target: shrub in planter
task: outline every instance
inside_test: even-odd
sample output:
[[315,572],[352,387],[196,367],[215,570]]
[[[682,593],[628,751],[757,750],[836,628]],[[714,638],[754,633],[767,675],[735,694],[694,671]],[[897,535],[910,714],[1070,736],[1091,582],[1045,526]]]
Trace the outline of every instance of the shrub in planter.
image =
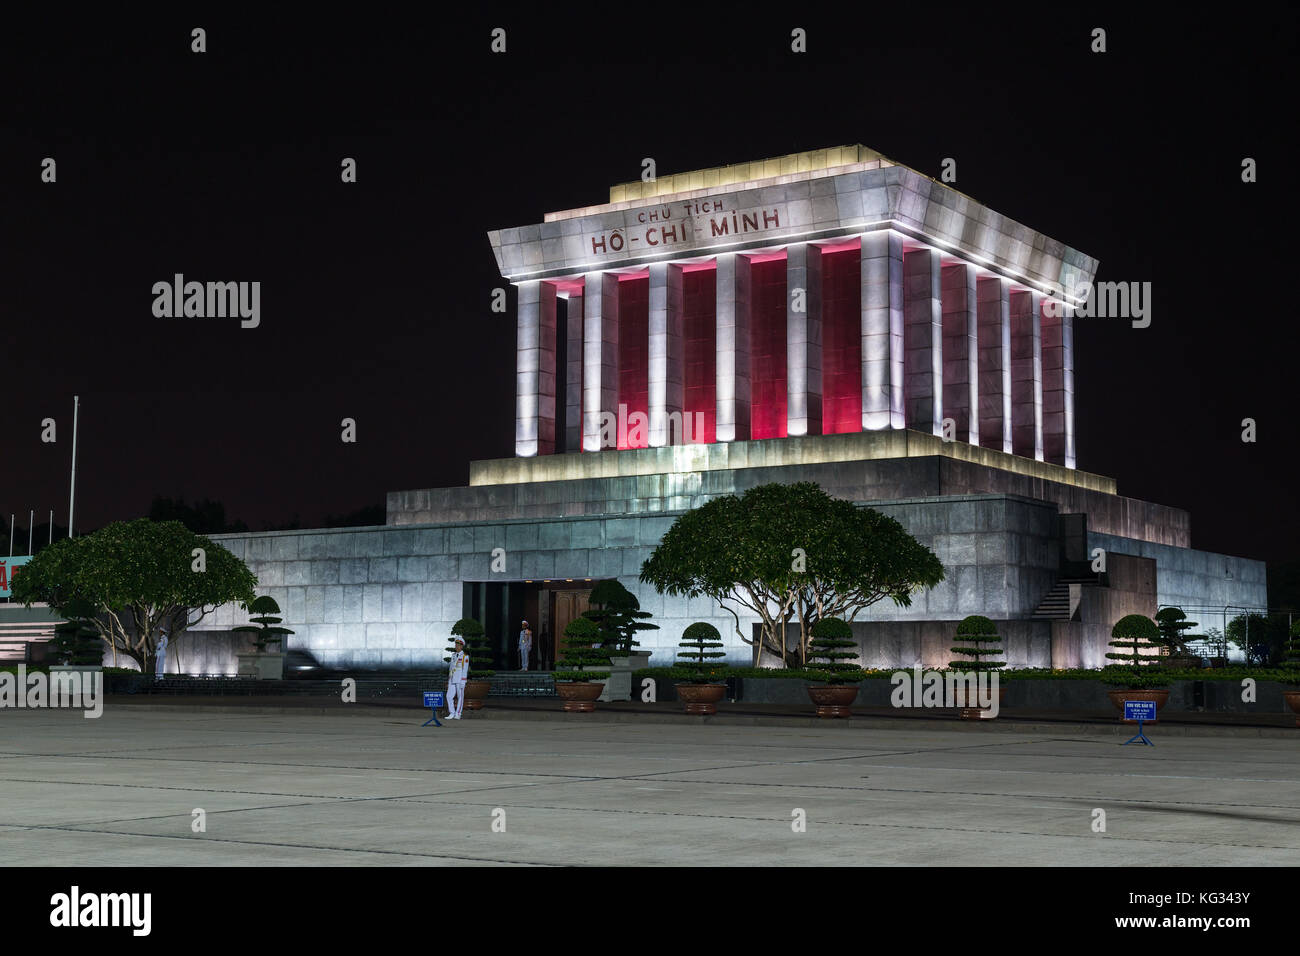
[[724,676],[727,666],[716,659],[726,656],[720,634],[714,626],[705,622],[697,622],[688,626],[683,633],[679,647],[677,667],[690,675],[685,683],[675,684],[678,697],[684,702],[687,713],[707,715],[716,714],[716,704],[725,695],[726,685],[718,680]]
[[601,645],[601,632],[596,623],[585,617],[578,617],[569,623],[564,632],[563,654],[554,673],[557,693],[565,701],[564,710],[590,713],[594,708],[594,702],[603,688],[603,682],[609,675],[609,671],[596,669],[602,666],[609,667],[610,651]]
[[588,602],[593,606],[581,615],[597,626],[599,633],[599,643],[613,655],[625,655],[640,644],[635,639],[635,633],[646,630],[659,629],[658,625],[647,623],[652,613],[641,610],[638,598],[616,579],[608,579],[598,583],[591,591]]
[[857,695],[863,672],[859,664],[850,663],[860,656],[849,624],[840,618],[829,617],[818,620],[810,630],[809,665],[808,677],[811,682],[808,691],[820,717],[847,717],[851,715],[849,707]]
[[490,678],[496,673],[491,667],[493,660],[490,646],[485,635],[485,630],[481,623],[472,618],[462,618],[453,625],[450,632],[453,639],[446,649],[448,655],[442,659],[449,664],[454,648],[454,638],[458,636],[464,639],[471,662],[465,689],[465,705],[472,710],[482,709],[490,689]]
[[1119,684],[1128,689],[1108,692],[1108,696],[1115,706],[1122,711],[1124,700],[1144,700],[1155,701],[1158,710],[1167,700],[1169,691],[1162,686],[1169,679],[1159,671],[1160,657],[1148,652],[1161,649],[1159,628],[1151,618],[1138,614],[1130,614],[1120,619],[1112,628],[1112,640],[1108,643],[1119,650],[1107,653],[1105,657],[1124,663],[1120,666],[1111,665],[1103,669],[1106,682]]
[[54,628],[55,638],[51,643],[55,662],[65,666],[102,666],[105,643],[89,620],[94,615],[94,609],[88,603],[72,601],[61,610],[68,619]]
[[[1157,612],[1155,621],[1160,634],[1156,641],[1165,648],[1169,656],[1165,662],[1171,666],[1199,666],[1199,655],[1195,655],[1188,649],[1186,632],[1200,625],[1195,622],[1187,621],[1185,613],[1178,607],[1166,607]],[[1196,659],[1196,665],[1189,664],[1192,658]]]
[[259,653],[264,653],[269,644],[281,644],[285,635],[294,634],[292,630],[279,626],[283,618],[278,616],[282,612],[277,602],[268,595],[261,595],[244,607],[254,615],[249,618],[251,624],[231,628],[232,632],[250,633],[255,635],[253,643]]
[[[995,672],[1007,666],[1003,658],[1002,640],[991,620],[981,615],[970,615],[958,623],[954,640],[959,646],[951,647],[950,651],[967,659],[950,661],[948,667],[958,671],[973,672],[983,681],[983,674]],[[959,707],[959,716],[963,719],[978,719],[992,717],[992,712],[978,708],[978,702],[967,699],[966,703],[970,706]],[[1005,687],[999,686],[999,704],[1005,696]]]

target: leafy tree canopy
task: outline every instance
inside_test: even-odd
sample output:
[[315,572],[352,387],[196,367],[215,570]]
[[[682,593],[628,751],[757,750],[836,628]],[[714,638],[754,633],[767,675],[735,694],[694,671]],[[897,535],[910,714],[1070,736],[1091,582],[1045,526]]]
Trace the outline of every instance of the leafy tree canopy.
[[[885,598],[908,607],[913,593],[941,582],[945,571],[936,556],[912,537],[895,519],[830,496],[813,482],[759,485],[740,496],[718,497],[678,518],[642,568],[640,579],[663,593],[689,597],[709,596],[735,617],[738,637],[753,647],[756,666],[764,649],[789,663],[785,626],[797,622],[799,631],[796,653],[798,663],[806,663],[810,626],[823,617],[839,617],[851,621],[865,608]],[[762,623],[756,639],[740,629],[738,609],[756,614]]]
[[61,613],[83,601],[97,612],[90,622],[111,646],[115,657],[119,649],[149,671],[161,630],[167,626],[173,639],[223,603],[238,602],[246,606],[254,600],[255,577],[233,553],[175,521],[156,522],[145,518],[111,524],[85,537],[63,539],[44,549],[13,579],[13,600],[28,605],[43,601]]

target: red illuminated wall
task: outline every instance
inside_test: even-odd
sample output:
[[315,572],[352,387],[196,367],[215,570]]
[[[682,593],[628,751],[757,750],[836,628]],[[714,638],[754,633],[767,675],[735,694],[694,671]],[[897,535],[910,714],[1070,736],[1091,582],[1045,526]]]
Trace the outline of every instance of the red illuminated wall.
[[[648,274],[627,277],[620,274],[618,287],[619,357],[619,405],[625,405],[629,421],[633,412],[639,412],[648,417],[648,299],[649,279]],[[647,423],[641,430],[643,434],[637,442],[628,442],[623,430],[632,431],[630,425],[619,424],[619,448],[648,447],[649,428]]]
[[[693,440],[711,443],[716,440],[716,267],[684,269],[682,276],[684,307],[683,313],[684,373],[684,415],[690,416]],[[702,434],[694,434],[696,413],[702,413],[704,426]]]
[[862,431],[860,246],[848,248],[826,248],[821,254],[822,288],[822,333],[823,435]]
[[751,436],[754,440],[787,436],[787,421],[786,261],[783,253],[776,258],[751,257],[750,271],[752,304],[751,327]]

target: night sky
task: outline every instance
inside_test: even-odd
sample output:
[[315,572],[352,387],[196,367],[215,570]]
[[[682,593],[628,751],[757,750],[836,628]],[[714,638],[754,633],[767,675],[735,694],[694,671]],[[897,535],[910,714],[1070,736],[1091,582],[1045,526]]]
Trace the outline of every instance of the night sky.
[[[465,484],[470,460],[513,455],[514,315],[488,310],[499,277],[485,232],[540,221],[545,212],[607,201],[609,185],[637,179],[645,156],[664,174],[858,141],[934,177],[944,156],[957,159],[957,188],[998,211],[1101,260],[1100,280],[1153,282],[1153,323],[1143,330],[1117,318],[1076,320],[1077,449],[1080,468],[1117,478],[1121,493],[1191,510],[1194,547],[1267,559],[1297,558],[1293,252],[1282,230],[1296,219],[1288,143],[1293,125],[1295,14],[1278,12],[1133,20],[1133,13],[1055,12],[1041,4],[1029,20],[995,6],[955,15],[912,4],[901,20],[860,4],[851,12],[746,13],[740,23],[645,8],[628,24],[558,6],[545,17],[497,12],[469,22],[319,13],[248,18],[176,12],[144,19],[6,21],[0,37],[0,353],[5,415],[0,433],[0,512],[67,517],[73,394],[81,395],[76,524],[79,530],[147,513],[154,495],[215,499],[254,529],[299,517],[303,526],[384,501],[385,491]],[[261,327],[241,330],[238,319],[154,318],[152,285],[179,272],[199,281],[261,281]],[[790,53],[791,28],[807,29],[809,53]],[[1090,53],[1091,29],[1106,27],[1108,53]],[[489,31],[507,29],[507,54],[491,54]],[[340,442],[341,418],[357,419],[358,443]],[[358,183],[340,183],[342,158],[357,159]],[[1256,158],[1260,182],[1242,184],[1241,160]],[[207,53],[189,52],[194,26],[207,29]],[[41,419],[57,419],[57,443],[41,443]],[[44,157],[57,160],[57,184],[39,181]],[[1244,417],[1257,419],[1258,443],[1240,441]]]

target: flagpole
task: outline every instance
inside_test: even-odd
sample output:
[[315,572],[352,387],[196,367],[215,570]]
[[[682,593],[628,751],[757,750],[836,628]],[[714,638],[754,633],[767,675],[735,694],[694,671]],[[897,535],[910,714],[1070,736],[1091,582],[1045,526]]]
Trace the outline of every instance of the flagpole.
[[75,496],[76,456],[79,396],[74,396],[74,422],[72,456],[71,482],[69,510],[68,538],[73,537],[73,512]]

